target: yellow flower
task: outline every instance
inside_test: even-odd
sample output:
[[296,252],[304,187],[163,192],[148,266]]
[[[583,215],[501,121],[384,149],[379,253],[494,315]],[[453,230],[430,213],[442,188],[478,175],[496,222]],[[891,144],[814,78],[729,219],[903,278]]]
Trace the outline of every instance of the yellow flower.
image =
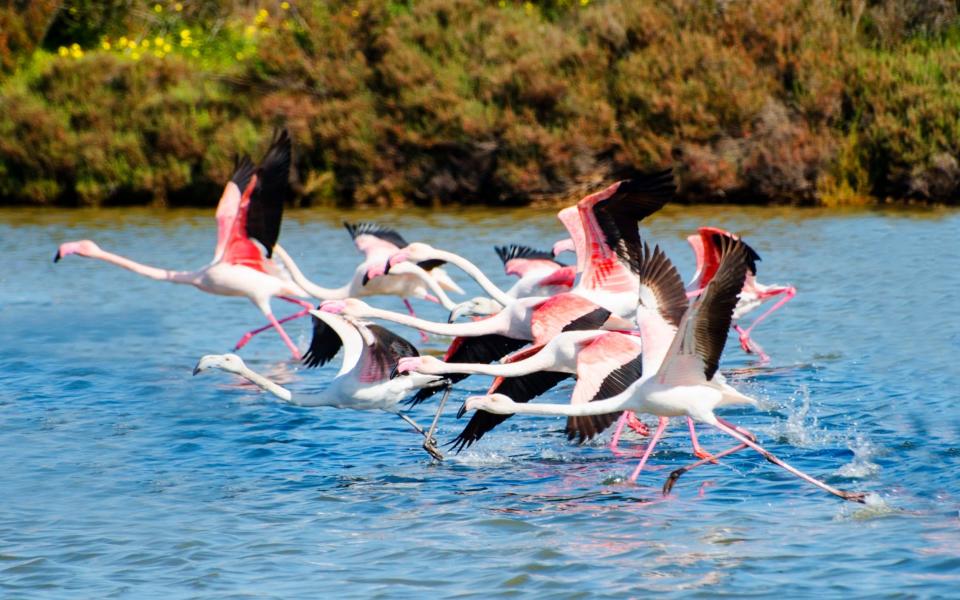
[[586,6],[589,4],[589,0],[580,0],[581,7],[582,6]]
[[104,50],[109,50],[111,49],[111,45],[110,42],[106,41],[103,41],[101,45]]
[[505,8],[506,6],[506,0],[500,0],[499,3],[499,7],[501,8]]
[[530,1],[524,3],[524,5],[525,11],[529,14],[533,12],[534,6]]
[[194,57],[199,57],[200,55],[199,50],[195,49],[193,51],[192,49],[191,55]]
[[289,10],[290,6],[289,2],[284,1],[282,2],[281,2],[280,6],[282,10]]
[[150,45],[150,40],[148,39],[143,39],[140,45],[145,48],[149,47]]
[[129,43],[129,48],[134,49],[138,48],[137,47],[137,42],[134,40],[130,40]]
[[191,40],[189,39],[183,39],[182,41],[181,39],[180,45],[183,47],[189,47],[191,44]]
[[154,51],[154,55],[158,58],[163,58],[164,54],[161,49],[158,49]]
[[188,38],[192,35],[189,29],[184,29],[180,31],[180,37],[183,38]]
[[256,30],[257,29],[253,26],[249,26],[249,25],[245,28],[244,32],[246,36],[247,37],[251,37],[255,34]]
[[258,17],[264,19],[268,18],[269,14],[267,10],[265,9],[260,9],[258,13]]
[[77,43],[73,43],[70,47],[71,51],[75,52],[81,50],[81,48],[79,44]]
[[75,44],[74,45],[72,45],[76,47],[71,47],[71,55],[75,58],[79,59],[80,58],[84,55],[83,50],[79,48],[80,47]]
[[154,39],[154,43],[158,46],[163,46],[165,42],[165,40],[163,36],[158,36]]
[[134,52],[131,54],[131,58],[136,61],[137,60],[139,60],[141,56],[139,52]]
[[239,60],[243,60],[244,56],[245,55],[241,52],[237,52],[235,55],[235,57],[239,62]]
[[182,3],[178,2],[174,5],[174,8],[176,12],[180,12],[183,10],[183,6]]
[[163,10],[163,8],[161,4],[158,3],[154,5],[154,11],[158,13],[162,12]]
[[122,36],[118,41],[118,45],[122,48],[126,47],[128,43],[128,39],[124,36]]
[[168,53],[172,51],[172,46],[169,44],[165,44],[163,47],[163,51],[166,53]]
[[69,54],[69,49],[64,46],[60,46],[58,50],[58,54],[63,57],[68,56]]
[[360,14],[358,10],[354,9],[351,14],[354,18],[359,17],[359,13]]

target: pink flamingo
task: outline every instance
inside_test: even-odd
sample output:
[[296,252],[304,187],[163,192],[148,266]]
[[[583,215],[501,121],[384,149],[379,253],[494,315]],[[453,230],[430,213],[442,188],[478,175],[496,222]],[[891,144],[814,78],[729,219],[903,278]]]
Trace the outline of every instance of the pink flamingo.
[[[751,338],[750,334],[757,325],[792,299],[796,293],[795,287],[790,285],[763,285],[756,281],[756,262],[762,259],[751,247],[747,246],[749,258],[748,269],[738,303],[733,314],[733,326],[739,335],[740,344],[744,351],[757,354],[763,362],[770,360],[762,347]],[[693,280],[688,286],[688,296],[695,296],[702,292],[715,274],[719,263],[719,239],[738,237],[722,229],[711,227],[700,227],[697,235],[692,235],[687,238],[695,253],[697,266]],[[757,318],[745,330],[737,322],[745,315],[769,300],[779,296],[784,296]]]
[[[414,373],[437,375],[446,375],[462,373],[489,375],[499,378],[487,393],[499,392],[516,400],[513,389],[504,386],[503,378],[520,379],[524,401],[541,394],[522,389],[540,383],[551,383],[550,387],[571,374],[577,378],[571,401],[577,403],[611,397],[624,391],[628,385],[639,377],[641,347],[639,337],[617,332],[590,330],[562,332],[543,346],[527,348],[504,358],[500,364],[466,363],[448,363],[429,356],[408,357],[400,360],[397,369],[398,373]],[[567,422],[566,431],[568,438],[582,443],[600,433],[618,419],[619,413],[581,418],[572,416]],[[452,443],[457,451],[470,446],[503,420],[504,416],[478,412]],[[614,439],[612,446],[615,450],[618,440]]]
[[[271,325],[246,333],[233,349],[240,349],[256,334],[272,327],[276,330],[295,358],[300,359],[300,352],[280,324],[305,315],[311,305],[292,296],[307,296],[303,289],[283,276],[270,259],[279,234],[284,199],[290,195],[289,179],[291,143],[288,133],[283,129],[276,136],[258,167],[246,156],[239,160],[231,180],[227,183],[217,208],[217,244],[212,262],[197,271],[175,271],[149,266],[103,250],[89,239],[61,244],[54,258],[54,262],[72,254],[102,260],[155,280],[192,285],[203,291],[219,295],[248,297],[269,320]],[[270,303],[272,296],[299,305],[305,309],[278,321],[273,315]],[[260,242],[267,251],[261,250],[252,240]]]
[[304,360],[310,366],[319,366],[333,359],[343,347],[343,362],[337,374],[322,393],[296,394],[251,369],[236,354],[210,355],[202,357],[194,369],[194,375],[211,368],[216,368],[237,374],[285,402],[301,406],[324,406],[362,410],[380,410],[397,415],[425,437],[424,448],[441,461],[442,457],[436,450],[436,443],[432,435],[399,409],[400,402],[413,391],[422,387],[445,386],[445,381],[438,376],[415,375],[391,379],[390,375],[400,358],[418,355],[417,349],[407,341],[382,327],[326,313],[311,311],[314,317],[314,334]]
[[[498,414],[548,414],[580,417],[607,414],[627,409],[657,415],[658,426],[629,481],[635,482],[668,424],[669,417],[686,416],[712,425],[739,441],[737,446],[716,456],[724,456],[747,447],[754,449],[768,460],[810,483],[845,500],[865,502],[865,494],[839,490],[794,468],[757,444],[752,434],[717,417],[713,411],[719,407],[738,404],[756,404],[755,400],[738,392],[716,375],[732,318],[732,314],[748,268],[749,252],[743,243],[726,238],[718,242],[721,258],[717,272],[702,294],[685,311],[685,293],[675,269],[663,267],[668,262],[656,248],[651,254],[646,246],[639,258],[640,277],[653,291],[641,297],[642,370],[643,374],[622,393],[607,399],[575,404],[535,404],[517,403],[503,394],[470,397],[465,404],[466,410],[482,410]],[[663,486],[665,495],[682,472],[709,461],[707,458],[682,469]]]

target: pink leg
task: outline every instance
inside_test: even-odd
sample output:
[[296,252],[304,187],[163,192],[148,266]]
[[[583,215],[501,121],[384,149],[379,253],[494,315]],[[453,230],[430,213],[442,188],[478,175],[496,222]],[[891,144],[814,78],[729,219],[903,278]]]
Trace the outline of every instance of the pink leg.
[[624,411],[619,418],[611,441],[610,450],[615,454],[619,452],[618,446],[622,431],[626,423],[628,411]]
[[657,429],[650,440],[640,462],[632,474],[629,479],[631,483],[635,483],[642,469],[663,433],[669,421],[668,417],[659,417]]
[[701,459],[705,459],[716,463],[715,457],[703,449],[699,444],[693,420],[689,417],[687,417],[687,421],[694,453],[694,455]]
[[[274,327],[273,323],[251,331],[245,334],[235,346],[233,350],[235,351],[239,350],[243,347],[256,335]],[[304,316],[308,314],[310,308],[305,308],[304,310],[279,320],[278,323],[284,323]]]
[[438,304],[440,304],[440,301],[437,297],[430,294],[425,294],[424,299],[425,300]]
[[764,294],[765,299],[774,297],[783,293],[783,297],[760,316],[758,317],[744,330],[737,328],[740,338],[741,346],[748,352],[753,352],[752,348],[755,347],[761,350],[757,353],[762,356],[762,360],[769,360],[758,345],[750,340],[750,334],[755,327],[769,316],[788,302],[796,295],[796,289],[792,286],[771,290]]
[[742,328],[737,324],[733,327],[738,334],[741,347],[745,352],[756,354],[762,363],[769,362],[769,357],[758,343],[750,337],[748,332]]
[[276,296],[280,299],[300,306],[309,310],[310,309],[315,308],[310,302],[299,299],[286,296]]
[[[407,298],[403,298],[403,301],[408,311],[411,316],[416,317],[416,315],[412,306]],[[424,344],[430,340],[424,331],[420,330],[419,332],[421,337],[421,340]]]
[[267,314],[268,318],[284,342],[290,350],[295,360],[300,360],[301,356],[300,352],[284,330],[279,322],[272,314]]
[[750,447],[759,453],[770,462],[780,466],[796,476],[826,491],[843,499],[857,502],[865,503],[865,493],[842,491],[804,473],[778,458],[757,444],[728,423],[718,420],[715,426],[745,445]]
[[710,462],[717,463],[718,459],[739,451],[748,446],[742,443],[714,455],[702,459],[690,465],[674,470],[669,476],[663,487],[662,491],[663,495],[668,495],[679,477],[694,468]]

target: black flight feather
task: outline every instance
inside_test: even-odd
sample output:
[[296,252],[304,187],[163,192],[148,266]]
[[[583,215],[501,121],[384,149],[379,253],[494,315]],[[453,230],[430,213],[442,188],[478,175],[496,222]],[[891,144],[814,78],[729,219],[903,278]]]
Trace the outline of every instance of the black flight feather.
[[425,271],[430,271],[445,264],[446,261],[439,259],[429,259],[415,264]]
[[[642,374],[642,354],[638,354],[634,359],[612,371],[605,377],[592,401],[604,400],[616,396],[623,392],[640,378]],[[569,417],[567,421],[566,433],[569,441],[577,438],[578,443],[582,443],[601,433],[619,418],[621,412],[614,412],[601,415]]]
[[578,317],[565,325],[562,329],[563,332],[570,331],[578,331],[602,329],[604,324],[610,317],[612,313],[608,310],[598,306],[597,308]]
[[639,176],[633,179],[621,181],[616,191],[609,198],[595,203],[594,212],[598,223],[605,236],[607,245],[616,251],[619,257],[633,269],[637,267],[640,240],[638,223],[648,216],[658,211],[675,196],[675,187],[672,170],[668,169]]
[[345,227],[353,240],[362,235],[371,235],[393,244],[399,248],[405,248],[408,244],[406,241],[397,231],[369,222],[363,222],[352,224],[344,221]]
[[512,244],[507,246],[496,246],[495,250],[498,256],[504,265],[509,261],[515,259],[542,260],[547,260],[559,264],[551,252],[534,249],[528,246],[516,244]]
[[[656,299],[657,307],[662,317],[669,323],[675,326],[679,326],[681,320],[688,307],[688,302],[685,289],[681,277],[673,264],[661,249],[657,245],[651,250],[647,243],[643,243],[639,255],[637,273],[641,287],[647,287],[652,291]],[[641,303],[643,295],[641,292]]]
[[371,324],[366,326],[373,336],[375,341],[368,349],[370,354],[370,359],[378,368],[379,379],[387,379],[401,358],[419,356],[417,349],[407,340],[381,326]]
[[727,339],[732,320],[733,311],[738,301],[738,295],[742,288],[748,267],[749,255],[745,244],[728,238],[721,238],[718,244],[721,256],[718,270],[698,302],[699,308],[694,326],[695,351],[704,363],[704,374],[707,380],[711,379],[718,369],[720,357]]
[[248,155],[238,156],[235,157],[235,163],[234,172],[230,180],[237,185],[242,195],[249,183],[251,178],[255,172],[256,168],[251,159]]
[[[745,246],[747,254],[746,259],[748,268],[751,274],[755,276],[757,273],[757,267],[756,263],[762,260],[758,253],[750,246],[740,239],[741,243]],[[730,236],[725,236],[715,232],[712,236],[712,240],[714,245],[719,248],[720,246],[720,240],[724,238],[733,239],[737,239]]]
[[267,259],[272,256],[273,248],[279,238],[284,202],[293,195],[290,183],[291,151],[291,140],[286,129],[281,129],[275,134],[272,142],[257,170],[257,182],[250,201],[246,225],[247,236],[260,242],[265,247]]
[[[545,371],[541,371],[517,377],[503,378],[498,380],[498,385],[487,392],[505,394],[516,402],[525,403],[541,395],[572,375],[568,373]],[[461,433],[448,444],[458,453],[480,439],[488,432],[513,415],[502,415],[489,413],[485,411],[477,411],[472,417]]]
[[[452,342],[453,351],[444,358],[447,363],[478,363],[489,364],[521,348],[530,342],[519,340],[496,334],[489,334],[480,336],[457,338]],[[425,388],[418,391],[409,401],[410,405],[417,405],[437,393],[443,388]],[[465,379],[470,374],[456,373],[444,375],[453,384]]]
[[324,321],[312,315],[313,327],[313,333],[309,348],[303,357],[303,363],[309,367],[317,367],[325,364],[334,358],[344,343],[336,332]]

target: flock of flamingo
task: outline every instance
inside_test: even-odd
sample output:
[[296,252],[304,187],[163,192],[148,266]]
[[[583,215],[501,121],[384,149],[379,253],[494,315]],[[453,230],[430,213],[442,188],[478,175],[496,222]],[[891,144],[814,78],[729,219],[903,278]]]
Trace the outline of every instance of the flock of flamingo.
[[[803,480],[843,499],[864,503],[865,494],[840,490],[789,465],[759,445],[754,434],[715,415],[715,410],[729,405],[757,403],[728,384],[717,366],[732,326],[743,350],[768,359],[751,335],[756,326],[795,295],[793,286],[761,285],[756,278],[758,254],[739,237],[718,228],[702,227],[687,239],[696,254],[697,271],[687,287],[663,250],[641,239],[638,223],[661,209],[676,193],[671,170],[655,172],[614,183],[557,213],[569,236],[545,252],[518,244],[495,248],[507,274],[518,278],[510,290],[502,290],[468,259],[421,242],[409,243],[394,230],[371,223],[345,224],[363,260],[343,287],[324,288],[309,280],[278,242],[284,201],[290,197],[291,140],[286,131],[278,132],[258,166],[247,157],[240,159],[216,207],[217,242],[212,262],[197,271],[173,271],[145,265],[103,250],[89,239],[61,244],[54,262],[72,254],[103,260],[152,279],[192,285],[211,294],[248,297],[270,322],[241,336],[234,353],[260,333],[274,328],[294,358],[311,368],[328,363],[343,349],[341,367],[321,395],[296,394],[251,369],[235,353],[202,356],[193,375],[214,367],[239,375],[283,401],[299,405],[387,411],[398,415],[424,437],[423,448],[437,460],[444,460],[433,434],[452,387],[472,373],[495,377],[486,395],[468,397],[457,415],[474,412],[467,425],[450,444],[458,453],[514,414],[564,415],[568,439],[583,443],[615,424],[610,447],[616,453],[625,426],[650,439],[629,479],[635,483],[672,417],[686,417],[696,461],[671,473],[661,491],[666,496],[683,473],[749,447]],[[453,338],[442,360],[420,354],[413,344],[370,319],[390,321],[416,330]],[[463,293],[442,266],[454,265],[476,280],[487,295],[456,304],[446,292]],[[735,446],[711,455],[698,444],[695,423],[710,424],[736,440]],[[312,314],[313,337],[304,356],[283,328],[283,323]],[[401,410],[404,401],[414,406],[442,392],[432,424],[425,429]],[[451,312],[447,324],[416,318],[410,298],[438,303]],[[576,380],[569,404],[529,403],[570,376]],[[408,308],[406,314],[373,308],[358,298],[376,295],[400,296]],[[297,305],[301,310],[278,320],[270,307],[272,297]],[[778,300],[747,327],[740,325],[743,317],[773,298]],[[652,435],[636,414],[657,416],[657,426]],[[556,256],[574,251],[576,264],[563,265]],[[307,298],[321,300],[316,308]]]

